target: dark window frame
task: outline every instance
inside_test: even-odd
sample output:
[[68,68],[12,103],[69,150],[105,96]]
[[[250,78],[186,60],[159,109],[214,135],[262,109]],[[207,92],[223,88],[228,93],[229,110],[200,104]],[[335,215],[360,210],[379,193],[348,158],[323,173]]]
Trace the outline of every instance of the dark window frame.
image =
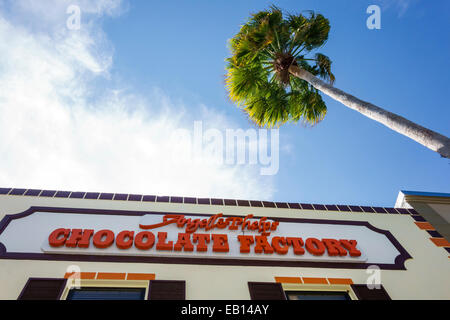
[[[145,282],[146,285],[140,286],[138,285],[134,286],[130,286],[128,282],[125,284],[129,285],[122,285],[118,284],[113,286],[105,287],[104,284],[98,283],[93,283],[89,285],[85,286],[81,286],[81,288],[93,288],[94,291],[96,287],[97,288],[113,288],[117,289],[124,288],[122,289],[131,288],[140,288],[145,290],[144,300],[186,300],[186,280],[150,280]],[[65,299],[69,297],[69,291],[76,287],[69,287]],[[173,293],[173,297],[169,296]],[[166,292],[170,292],[169,294]]]
[[141,295],[140,299],[91,299],[94,300],[145,300],[146,298],[147,291],[147,287],[143,287],[121,286],[108,287],[102,286],[85,286],[80,288],[74,287],[69,289],[68,294],[67,292],[66,300],[92,300],[90,299],[71,299],[71,293],[72,295],[77,291],[106,291],[104,292],[111,291],[141,291],[140,294]]
[[[59,282],[59,288],[56,288],[55,294],[52,300],[60,300],[67,285],[67,279],[61,278],[47,278],[31,277],[29,278],[28,278],[17,299],[17,300],[45,300],[44,299],[35,296],[37,297],[27,297],[28,293],[30,292],[26,292],[31,288],[33,282],[40,282],[38,281],[47,282]],[[50,300],[49,299],[45,299],[46,300]]]
[[[351,295],[350,295],[348,290],[317,290],[305,289],[303,290],[296,289],[292,290],[285,290],[285,292],[287,300],[294,301],[294,300],[289,299],[289,295],[292,294],[299,294],[310,295],[311,297],[315,296],[319,297],[322,293],[325,296],[337,296],[341,295],[345,296],[345,299],[304,299],[304,301],[309,300],[337,300],[348,301],[352,300]],[[298,299],[301,300],[303,299]]]
[[380,289],[369,289],[367,285],[368,284],[352,284],[351,287],[358,300],[391,300],[391,298],[388,293],[385,289],[380,283]]
[[[150,280],[148,290],[147,300],[186,300],[186,280]],[[180,291],[178,293],[179,297],[169,298],[164,294],[165,293],[161,294],[161,287],[158,288],[158,285],[162,285],[163,288],[165,286],[163,285],[170,286],[172,285],[179,286]]]
[[287,300],[286,295],[282,287],[281,283],[275,282],[248,282],[248,286],[251,300]]

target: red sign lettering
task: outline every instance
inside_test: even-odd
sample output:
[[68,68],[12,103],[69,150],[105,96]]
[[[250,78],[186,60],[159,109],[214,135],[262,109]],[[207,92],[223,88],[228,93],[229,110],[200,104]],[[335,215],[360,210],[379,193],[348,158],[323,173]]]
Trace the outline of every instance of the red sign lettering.
[[276,236],[269,238],[270,233],[278,228],[278,222],[269,221],[264,216],[258,220],[252,220],[253,214],[245,217],[230,217],[226,218],[219,214],[203,219],[193,219],[177,214],[166,214],[161,223],[150,225],[140,225],[140,229],[149,230],[172,224],[174,224],[179,228],[184,228],[185,232],[177,233],[177,239],[170,239],[167,232],[158,232],[156,235],[150,231],[142,231],[135,234],[135,231],[125,230],[115,235],[113,231],[107,229],[96,231],[92,229],[77,229],[59,228],[50,233],[48,240],[50,246],[56,248],[62,247],[75,248],[87,248],[92,244],[99,249],[105,249],[111,247],[114,243],[118,249],[125,250],[135,247],[140,250],[152,250],[160,251],[207,252],[210,245],[212,245],[212,252],[226,253],[230,251],[228,234],[218,234],[194,233],[200,229],[207,231],[215,229],[224,229],[235,230],[239,233],[244,230],[257,231],[259,235],[247,235],[239,234],[235,237],[240,246],[239,250],[242,255],[253,253],[261,255],[285,255],[291,252],[295,255],[303,255],[307,252],[315,256],[321,256],[326,253],[331,257],[349,256],[354,257],[361,257],[361,252],[356,248],[357,244],[356,240],[326,238],[320,239],[309,237],[304,240],[300,237],[290,237]]

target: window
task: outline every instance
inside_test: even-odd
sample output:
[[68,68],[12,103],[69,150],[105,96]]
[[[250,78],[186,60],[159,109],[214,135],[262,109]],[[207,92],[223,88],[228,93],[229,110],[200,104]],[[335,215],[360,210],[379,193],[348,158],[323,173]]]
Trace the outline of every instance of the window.
[[347,292],[343,291],[285,291],[288,300],[351,300],[351,299]]
[[68,294],[67,300],[145,300],[145,288],[110,288],[88,287],[77,289],[71,289]]

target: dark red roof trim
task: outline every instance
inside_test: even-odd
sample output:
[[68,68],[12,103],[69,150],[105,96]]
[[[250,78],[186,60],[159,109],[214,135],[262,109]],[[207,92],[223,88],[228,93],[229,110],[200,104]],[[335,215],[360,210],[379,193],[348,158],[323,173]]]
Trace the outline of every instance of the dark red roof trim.
[[92,192],[78,192],[14,188],[0,188],[0,195],[28,196],[78,199],[109,200],[115,200],[145,202],[159,202],[174,203],[197,204],[208,205],[257,207],[295,209],[346,212],[360,212],[388,214],[406,214],[417,215],[418,213],[413,209],[382,207],[361,206],[351,205],[331,205],[278,202],[252,200],[232,199],[204,198],[147,195],[129,194],[100,193]]

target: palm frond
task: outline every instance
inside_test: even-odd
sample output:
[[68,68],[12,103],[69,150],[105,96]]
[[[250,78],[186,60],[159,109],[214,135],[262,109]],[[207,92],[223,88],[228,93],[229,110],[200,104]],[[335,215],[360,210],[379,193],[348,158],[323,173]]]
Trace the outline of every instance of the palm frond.
[[315,57],[316,63],[317,75],[327,81],[331,84],[333,84],[335,80],[335,77],[331,71],[331,65],[332,63],[330,59],[326,56],[320,53],[316,53]]
[[287,122],[296,122],[300,121],[314,126],[325,117],[327,108],[319,92],[305,81],[291,75],[288,68],[293,64],[332,83],[335,79],[331,71],[331,60],[326,56],[319,53],[315,55],[313,60],[305,58],[311,51],[321,46],[327,41],[330,28],[328,20],[321,15],[313,12],[295,15],[291,14],[284,15],[281,9],[271,5],[269,9],[252,14],[246,23],[242,25],[239,31],[229,42],[231,57],[227,59],[226,87],[229,93],[230,99],[245,111],[251,120],[260,126],[269,127],[275,127]]

